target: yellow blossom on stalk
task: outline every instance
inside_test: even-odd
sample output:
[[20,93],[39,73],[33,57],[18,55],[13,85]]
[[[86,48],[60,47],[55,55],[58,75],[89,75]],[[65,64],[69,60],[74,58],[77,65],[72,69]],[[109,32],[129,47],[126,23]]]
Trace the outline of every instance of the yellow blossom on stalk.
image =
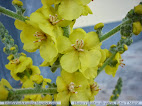
[[71,73],[72,73],[78,70],[83,73],[87,73],[85,72],[91,73],[88,71],[91,71],[92,73],[93,68],[97,67],[101,58],[100,46],[100,42],[98,36],[95,32],[91,32],[87,33],[82,29],[78,28],[80,29],[76,29],[70,34],[69,38],[68,38],[64,36],[59,36],[57,40],[57,44],[59,53],[64,54],[61,58],[60,63],[63,69],[68,72]]
[[89,97],[88,97],[90,92],[86,92],[86,91],[89,86],[88,80],[79,72],[71,73],[65,72],[67,71],[62,70],[61,72],[61,76],[58,76],[56,80],[57,87],[57,91],[58,93],[56,99],[56,101],[61,101],[61,105],[64,106],[69,106],[69,100],[70,102],[73,101],[88,101],[89,99]]
[[[67,20],[71,20],[79,18],[81,15],[86,15],[89,13],[93,14],[91,13],[93,12],[89,9],[88,8],[90,7],[86,7],[87,5],[88,4],[92,1],[90,0],[55,0],[56,2],[55,1],[56,5],[58,2],[58,12],[61,17]],[[87,11],[87,14],[86,13]]]
[[42,84],[42,88],[45,88],[47,84],[48,83],[46,82],[51,83],[51,79],[42,78],[44,77],[38,74],[33,74],[35,75],[31,75],[30,79],[28,79],[23,83],[22,87],[25,88],[34,88],[34,83],[39,84],[43,83]]
[[92,79],[88,80],[88,81],[90,85],[89,90],[88,88],[89,91],[87,92],[90,92],[90,99],[88,100],[93,101],[94,101],[95,97],[93,96],[96,96],[100,90],[98,85],[96,81],[95,83],[93,79]]
[[[122,63],[123,59],[121,57],[120,53],[118,52],[115,56],[111,63],[112,64],[110,64],[105,67],[105,72],[109,75],[113,75],[111,76],[115,77],[115,75],[118,69],[119,65],[123,67],[123,65],[124,65],[126,64]],[[111,54],[110,55],[111,57]]]
[[140,34],[140,33],[142,30],[142,26],[140,22],[138,21],[136,22],[134,22],[133,25],[133,33],[136,35]]
[[5,88],[5,86],[10,89],[12,89],[11,85],[9,83],[6,79],[1,79],[0,84],[0,101],[3,101],[7,99],[9,91]]
[[106,49],[102,49],[100,50],[101,54],[101,57],[100,62],[98,66],[99,67],[101,67],[106,59],[109,51]]
[[[21,40],[24,44],[24,45],[23,49],[29,52],[34,52],[38,49],[40,50],[40,54],[43,59],[45,60],[42,66],[46,66],[51,65],[53,64],[57,57],[58,53],[56,46],[56,37],[62,35],[63,35],[63,31],[62,31],[61,27],[57,26],[56,23],[58,23],[58,20],[56,16],[57,15],[53,16],[54,13],[52,13],[52,7],[47,7],[46,9],[42,8],[41,8],[35,12],[31,14],[30,19],[30,21],[26,21],[26,23],[24,23],[20,21],[16,20],[15,22],[15,26],[22,31],[20,35]],[[43,13],[47,15],[45,15],[41,14]],[[43,12],[47,12],[47,14],[45,13]],[[23,27],[20,26],[23,25]]]
[[20,56],[20,57],[10,61],[7,65],[5,65],[6,68],[10,70],[16,72],[14,73],[23,72],[28,66],[32,65],[32,59],[28,57],[22,56]]
[[23,83],[24,82],[28,79],[30,79],[31,76],[36,74],[40,74],[40,71],[38,67],[36,66],[30,65],[32,66],[29,66],[22,72],[15,71],[17,72],[13,71],[11,71],[11,74],[12,78],[16,79],[14,80],[19,80]]
[[23,3],[19,0],[13,0],[12,3],[13,4],[20,6],[23,6]]

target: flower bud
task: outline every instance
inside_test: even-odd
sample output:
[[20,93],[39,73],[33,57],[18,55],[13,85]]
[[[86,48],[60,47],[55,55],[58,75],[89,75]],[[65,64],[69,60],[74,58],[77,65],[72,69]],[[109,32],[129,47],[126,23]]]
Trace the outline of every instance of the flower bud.
[[134,22],[133,25],[133,33],[136,35],[140,34],[140,33],[142,30],[142,26],[140,22],[138,21],[136,22]]
[[111,49],[112,48],[116,47],[116,45],[111,45]]
[[17,49],[15,47],[11,47],[10,49],[11,51]]
[[95,30],[100,29],[104,27],[104,24],[103,23],[99,23],[95,25],[94,28]]
[[140,5],[137,5],[134,9],[135,13],[138,14],[142,15],[142,5],[138,4]]
[[6,58],[10,61],[14,59],[14,58],[13,54],[10,55]]
[[124,48],[124,50],[127,51],[128,49],[128,47],[125,43]]
[[12,3],[13,4],[20,6],[23,6],[23,3],[21,1],[17,0],[13,0]]

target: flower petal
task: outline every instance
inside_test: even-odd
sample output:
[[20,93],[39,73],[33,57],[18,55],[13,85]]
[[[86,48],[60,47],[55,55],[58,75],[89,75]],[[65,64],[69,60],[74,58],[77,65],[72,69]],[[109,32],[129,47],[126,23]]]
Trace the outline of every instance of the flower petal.
[[[63,91],[65,92],[59,92],[57,95],[56,101],[61,101],[61,106],[69,106],[69,102],[70,94],[69,95],[68,91]],[[57,106],[59,106],[58,104]]]
[[83,29],[79,28],[77,29],[76,29],[70,34],[69,38],[72,43],[75,44],[76,40],[84,40],[84,38],[86,34],[86,33]]
[[24,22],[19,20],[15,20],[14,24],[17,29],[22,30],[25,28],[23,27],[27,24]]
[[85,52],[79,52],[79,58],[81,65],[80,63],[80,68],[81,70],[79,71],[84,72],[88,67],[88,63],[89,65],[88,60],[88,58]]
[[98,68],[96,67],[91,67],[93,68],[88,68],[83,72],[82,72],[84,76],[88,79],[92,79],[96,77],[97,76],[97,72]]
[[90,0],[80,0],[84,6],[85,5],[86,5],[92,1]]
[[42,4],[45,6],[54,4],[55,0],[41,0]]
[[89,66],[87,67],[95,67],[99,64],[101,57],[101,52],[98,50],[93,50],[86,52],[86,54],[88,58],[88,64]]
[[88,81],[87,80],[83,75],[81,72],[75,72],[73,76],[74,76],[73,81],[77,87],[78,86],[81,85],[81,87],[77,89],[81,90],[79,89],[83,90],[81,89],[86,89],[89,85]]
[[58,76],[56,80],[57,88],[57,92],[62,92],[69,89],[66,88],[68,88],[67,84],[64,82],[66,81],[61,78],[63,77]]
[[84,44],[84,48],[88,49],[86,50],[91,49],[97,46],[98,44],[99,46],[100,40],[99,42],[99,38],[96,32],[91,32],[87,33],[87,35],[85,37]]
[[61,16],[65,19],[67,20],[71,20],[76,19],[80,16],[83,10],[83,6],[75,0],[63,0],[59,6],[58,11],[58,12],[60,15]]
[[78,53],[75,51],[71,51],[73,52],[70,52],[66,54],[64,54],[61,58],[60,63],[63,69],[68,72],[71,73],[72,73],[78,70],[80,66],[79,58],[78,57]]
[[69,73],[63,70],[61,72],[61,76],[68,86],[72,81],[73,81],[74,77],[72,73]]
[[24,28],[20,35],[21,40],[24,44],[23,49],[29,52],[33,52],[37,50],[39,47],[40,46],[40,42],[33,43],[35,42],[33,41],[37,41],[36,37],[34,36],[35,32],[39,31],[35,29],[31,26],[27,26],[29,27],[24,27]]
[[73,50],[73,46],[72,48],[70,40],[66,37],[64,36],[59,36],[57,39],[57,46],[59,53],[63,53],[63,54],[72,50]]
[[54,42],[46,40],[45,43],[44,41],[40,47],[40,54],[43,59],[47,62],[52,62],[55,57],[57,56],[58,52],[56,46],[55,48],[55,44],[52,43]]

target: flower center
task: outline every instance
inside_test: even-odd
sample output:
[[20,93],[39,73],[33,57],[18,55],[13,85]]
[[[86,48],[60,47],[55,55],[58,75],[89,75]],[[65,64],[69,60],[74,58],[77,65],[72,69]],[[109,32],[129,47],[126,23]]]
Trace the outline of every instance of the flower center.
[[98,88],[100,87],[95,83],[91,84],[93,85],[90,85],[91,90],[93,91],[97,91],[102,90]]
[[82,49],[84,45],[84,41],[83,40],[79,40],[77,39],[75,44],[70,45],[73,46],[76,50],[80,51],[84,51],[84,49]]
[[72,93],[77,93],[79,92],[75,91],[75,88],[80,88],[81,86],[82,85],[76,86],[75,85],[73,82],[71,82],[68,87],[69,91]]
[[122,62],[125,61],[123,59],[119,59],[119,62],[121,63],[119,63],[121,67],[124,67],[126,65]]
[[34,36],[35,36],[37,40],[35,41],[34,42],[34,43],[39,42],[40,42],[46,39],[48,37],[46,35],[40,32],[35,32]]
[[13,60],[12,59],[11,64],[19,64],[20,62],[18,58]]
[[65,19],[60,20],[58,19],[58,15],[56,14],[55,16],[51,15],[49,15],[49,21],[50,21],[52,25],[54,25],[64,20]]

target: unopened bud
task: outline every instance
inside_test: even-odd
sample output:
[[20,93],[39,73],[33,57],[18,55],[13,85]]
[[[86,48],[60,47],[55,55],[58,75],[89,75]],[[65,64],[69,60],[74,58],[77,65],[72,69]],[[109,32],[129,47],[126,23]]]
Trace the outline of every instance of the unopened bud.
[[125,52],[126,51],[128,50],[128,46],[126,45],[124,45]]
[[20,6],[23,6],[23,3],[21,1],[17,0],[13,0],[12,3],[13,4]]
[[138,14],[142,15],[142,5],[140,4],[138,5],[134,8],[134,12],[137,14]]
[[104,23],[99,23],[95,25],[94,28],[95,30],[100,29],[102,29],[104,27]]

